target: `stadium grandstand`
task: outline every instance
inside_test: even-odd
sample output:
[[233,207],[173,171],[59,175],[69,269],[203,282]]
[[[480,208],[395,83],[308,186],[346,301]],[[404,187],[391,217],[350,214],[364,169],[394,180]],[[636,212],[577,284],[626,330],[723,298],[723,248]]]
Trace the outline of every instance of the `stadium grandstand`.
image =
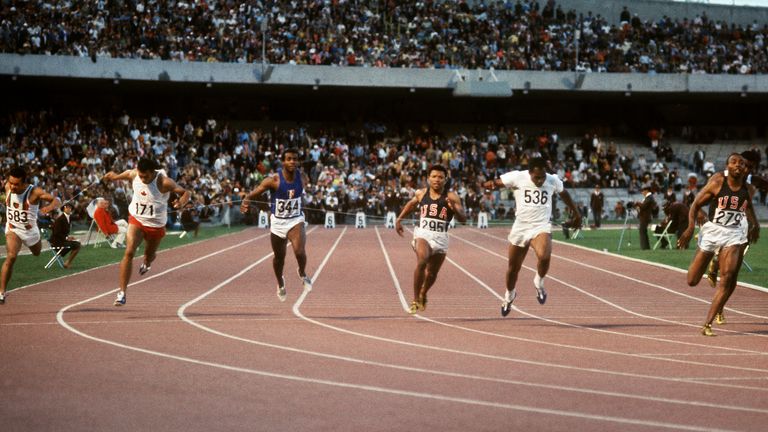
[[[515,217],[509,195],[481,191],[481,181],[526,165],[528,158],[543,154],[584,206],[594,185],[605,188],[609,218],[616,202],[636,200],[643,184],[652,182],[660,193],[672,187],[679,200],[690,177],[701,186],[731,151],[756,150],[762,155],[764,173],[768,139],[768,52],[763,40],[768,36],[768,8],[693,2],[588,0],[468,2],[431,1],[159,2],[121,1],[17,2],[0,0],[0,90],[5,95],[0,124],[0,155],[4,172],[18,162],[34,170],[33,181],[80,201],[75,216],[85,221],[88,201],[107,192],[97,182],[106,171],[130,168],[141,155],[155,157],[178,182],[195,192],[194,200],[204,220],[219,221],[222,205],[234,202],[277,166],[277,157],[285,146],[299,146],[306,173],[312,178],[308,207],[320,213],[338,199],[341,213],[364,211],[374,218],[399,205],[423,182],[428,164],[441,161],[451,169],[454,187],[473,214],[486,209],[498,220]],[[760,218],[767,218],[764,192],[756,206]],[[125,212],[125,195],[118,191],[114,201]],[[700,149],[705,160],[695,160]]]

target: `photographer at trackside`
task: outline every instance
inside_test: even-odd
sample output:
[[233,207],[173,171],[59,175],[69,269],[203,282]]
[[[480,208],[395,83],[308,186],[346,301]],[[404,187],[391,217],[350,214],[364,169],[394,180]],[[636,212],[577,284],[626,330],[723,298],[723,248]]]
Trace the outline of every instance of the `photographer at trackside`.
[[653,192],[651,184],[644,184],[641,189],[641,193],[645,196],[642,201],[634,203],[634,206],[637,210],[639,222],[639,236],[641,249],[646,250],[650,249],[650,244],[648,234],[648,227],[653,217],[653,213],[658,211],[658,205],[653,196]]

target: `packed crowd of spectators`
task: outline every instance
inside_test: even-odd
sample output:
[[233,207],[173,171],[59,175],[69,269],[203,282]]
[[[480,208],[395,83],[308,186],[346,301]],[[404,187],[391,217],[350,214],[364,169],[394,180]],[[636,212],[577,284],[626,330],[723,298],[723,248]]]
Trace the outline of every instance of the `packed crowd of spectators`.
[[[96,60],[101,57],[214,62],[261,62],[264,47],[268,63],[380,67],[447,68],[613,72],[700,73],[756,74],[768,72],[768,56],[765,45],[768,25],[738,25],[709,19],[705,13],[681,20],[668,17],[645,19],[625,8],[618,24],[592,11],[563,10],[554,0],[512,0],[485,2],[443,1],[341,1],[316,0],[274,1],[252,0],[233,2],[218,0],[158,1],[154,0],[92,1],[18,1],[0,1],[0,52],[13,53],[85,56]],[[266,20],[266,39],[262,34],[262,20]]]
[[427,125],[413,129],[370,123],[355,129],[325,125],[318,127],[303,125],[283,127],[257,125],[236,127],[215,118],[174,118],[158,115],[135,119],[127,112],[107,118],[61,116],[49,111],[20,111],[0,120],[0,160],[3,173],[17,163],[27,167],[31,182],[68,200],[76,196],[75,220],[85,220],[85,208],[95,197],[110,197],[121,212],[116,217],[125,218],[130,197],[125,185],[113,188],[98,181],[109,170],[120,172],[134,167],[139,158],[148,157],[158,161],[180,185],[191,190],[200,220],[233,221],[241,217],[237,209],[240,198],[280,165],[279,158],[285,147],[299,148],[304,170],[311,180],[305,191],[310,222],[321,223],[325,209],[350,214],[361,210],[373,217],[384,217],[387,211],[398,211],[418,187],[424,187],[428,166],[439,162],[449,169],[453,189],[458,192],[471,216],[481,210],[489,210],[494,218],[512,218],[514,210],[510,207],[511,193],[505,190],[487,193],[480,186],[483,181],[514,169],[526,169],[529,158],[541,156],[552,162],[551,171],[563,179],[567,187],[625,188],[631,193],[639,191],[642,184],[655,183],[661,189],[682,187],[683,180],[677,170],[668,168],[674,156],[661,144],[654,148],[651,140],[640,154],[634,154],[631,146],[621,147],[594,132],[563,140],[556,131],[525,132],[514,127],[482,125],[473,130],[443,130]]

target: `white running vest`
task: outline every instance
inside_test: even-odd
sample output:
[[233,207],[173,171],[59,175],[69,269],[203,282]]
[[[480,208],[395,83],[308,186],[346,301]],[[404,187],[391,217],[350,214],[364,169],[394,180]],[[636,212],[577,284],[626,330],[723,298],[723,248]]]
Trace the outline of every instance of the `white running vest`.
[[34,188],[30,184],[22,194],[9,193],[6,199],[6,203],[7,229],[11,228],[19,230],[37,230],[37,217],[39,208],[39,204],[29,204],[29,196]]
[[133,193],[132,201],[129,207],[129,213],[145,227],[161,228],[165,226],[167,221],[167,205],[170,194],[169,192],[161,193],[157,185],[159,179],[162,174],[158,171],[155,177],[149,184],[143,183],[137,174],[132,183]]

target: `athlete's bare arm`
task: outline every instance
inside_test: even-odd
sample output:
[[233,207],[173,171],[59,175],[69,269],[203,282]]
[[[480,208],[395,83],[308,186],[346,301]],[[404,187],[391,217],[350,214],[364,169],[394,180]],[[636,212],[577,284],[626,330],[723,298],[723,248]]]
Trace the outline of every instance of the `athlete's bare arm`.
[[132,170],[126,170],[119,174],[112,171],[105,174],[102,179],[104,181],[111,181],[128,180],[132,181],[137,174],[136,170],[130,169]]
[[401,221],[403,218],[407,216],[416,208],[426,192],[427,192],[427,188],[416,191],[412,199],[408,201],[402,210],[395,222],[396,231],[402,238],[404,229],[403,229]]
[[569,208],[574,216],[573,221],[575,227],[581,227],[582,219],[581,214],[577,207],[573,201],[569,193],[564,189],[559,195],[568,208]]
[[251,200],[255,200],[268,190],[276,190],[279,186],[279,178],[277,175],[273,175],[266,178],[255,188],[250,192],[245,195],[241,204],[240,209],[241,213],[247,213],[249,209],[249,205]]
[[698,215],[702,207],[708,203],[717,193],[722,186],[722,182],[724,181],[724,176],[713,175],[704,187],[699,191],[694,200],[689,211],[689,222],[687,227],[678,240],[678,248],[683,249],[689,242],[692,237]]
[[59,198],[45,191],[39,187],[35,187],[30,194],[29,201],[33,204],[39,203],[40,201],[44,201],[50,203],[46,206],[38,208],[41,214],[46,214],[60,207],[62,203]]
[[175,200],[174,200],[172,204],[173,208],[178,209],[183,207],[189,200],[190,196],[190,192],[180,186],[172,179],[166,176],[162,176],[161,180],[161,184],[159,188],[160,192],[164,193],[168,192],[172,192],[179,197]]
[[466,223],[467,217],[462,205],[460,197],[454,192],[448,192],[446,199],[448,207],[453,211],[454,215],[458,221],[462,223]]

